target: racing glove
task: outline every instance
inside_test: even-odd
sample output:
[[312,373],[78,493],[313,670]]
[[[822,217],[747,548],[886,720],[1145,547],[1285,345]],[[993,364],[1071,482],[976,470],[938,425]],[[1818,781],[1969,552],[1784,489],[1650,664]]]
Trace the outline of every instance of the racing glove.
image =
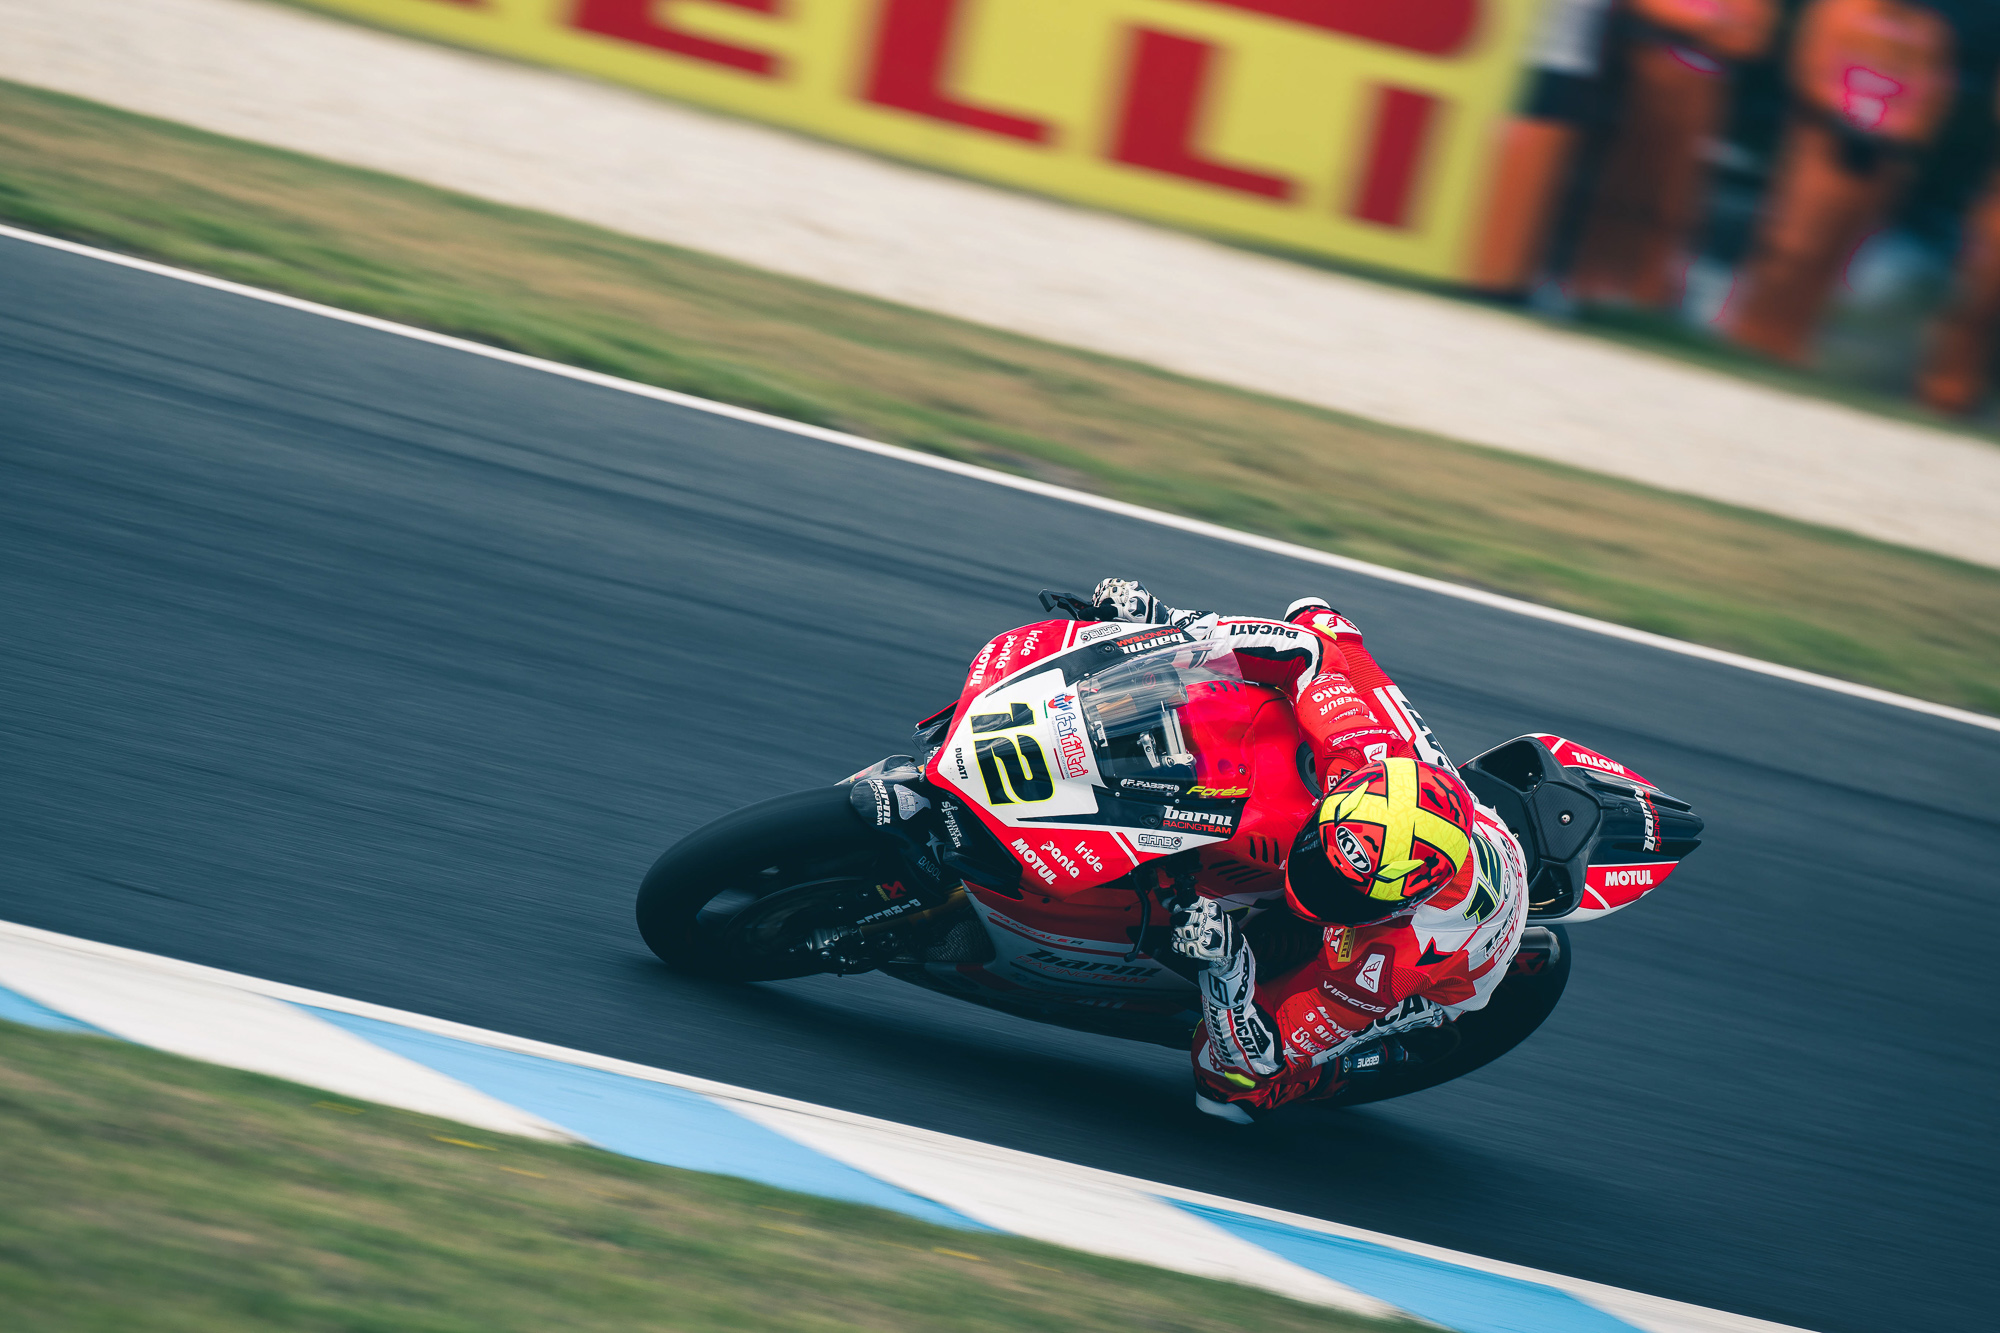
[[1208,1053],[1225,1079],[1241,1088],[1254,1087],[1259,1080],[1277,1074],[1283,1066],[1278,1038],[1254,1003],[1256,963],[1250,947],[1217,901],[1201,897],[1173,932],[1174,949],[1203,964],[1198,980],[1203,1002],[1204,1026],[1208,1036]]
[[1316,1066],[1341,1058],[1389,1037],[1419,1029],[1440,1027],[1451,1018],[1450,1010],[1420,995],[1406,998],[1394,1014],[1378,1020],[1329,1049],[1314,1053],[1310,1062]]
[[1107,608],[1114,613],[1111,618],[1121,621],[1136,623],[1167,623],[1169,608],[1165,608],[1137,580],[1105,578],[1093,590],[1092,603],[1100,608]]

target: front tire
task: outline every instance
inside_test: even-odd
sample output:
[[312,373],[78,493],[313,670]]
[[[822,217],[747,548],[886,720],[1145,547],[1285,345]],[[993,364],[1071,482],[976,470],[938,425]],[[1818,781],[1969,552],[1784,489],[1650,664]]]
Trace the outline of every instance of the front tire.
[[745,946],[744,929],[757,914],[750,909],[781,892],[823,885],[829,899],[871,888],[883,856],[873,834],[854,811],[846,786],[819,788],[771,799],[729,814],[693,832],[662,854],[643,879],[635,909],[639,931],[649,948],[668,965],[691,975],[744,981],[777,980],[830,970],[823,962],[792,951],[771,953]]

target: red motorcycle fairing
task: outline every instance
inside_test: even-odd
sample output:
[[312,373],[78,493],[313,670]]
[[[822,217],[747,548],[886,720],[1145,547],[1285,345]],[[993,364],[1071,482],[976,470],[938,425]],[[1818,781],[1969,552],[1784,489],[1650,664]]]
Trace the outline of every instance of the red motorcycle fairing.
[[[1290,703],[1277,689],[1236,678],[1231,657],[1172,626],[1046,620],[995,637],[974,657],[946,738],[926,766],[926,779],[963,800],[1022,867],[1025,893],[1069,901],[1119,879],[1139,865],[1187,850],[1200,850],[1204,892],[1248,901],[1281,891],[1284,859],[1315,798],[1298,771],[1300,736]],[[1121,692],[1122,682],[1157,670],[1171,677],[1161,729],[1142,738],[1148,759],[1187,761],[1146,766],[1119,760],[1102,724],[1114,706],[1138,696]],[[1114,894],[1128,919],[1107,937],[1124,941],[1134,908],[1129,892]],[[1003,914],[1018,910],[1002,895],[975,893],[975,898]],[[1173,748],[1166,737],[1178,737],[1185,752],[1155,754]]]
[[[1563,919],[1570,920],[1592,919],[1628,907],[1664,882],[1679,863],[1657,855],[1658,836],[1642,838],[1639,851],[1646,859],[1619,859],[1609,862],[1593,862],[1585,867],[1585,885],[1579,906]],[[1657,785],[1620,762],[1560,736],[1543,733],[1534,736],[1550,750],[1562,766],[1583,769],[1632,784],[1644,809],[1657,829],[1657,810],[1652,801],[1662,793]]]
[[1531,861],[1531,922],[1577,921],[1602,916],[1629,906],[1663,883],[1699,844],[1703,824],[1689,806],[1621,762],[1558,735],[1540,733],[1515,738],[1474,757],[1459,770],[1478,799],[1498,812],[1518,838]]

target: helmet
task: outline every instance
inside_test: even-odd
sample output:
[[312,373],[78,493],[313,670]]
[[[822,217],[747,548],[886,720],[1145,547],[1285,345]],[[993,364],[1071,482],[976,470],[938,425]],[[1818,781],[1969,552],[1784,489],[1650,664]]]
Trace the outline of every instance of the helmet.
[[1453,771],[1408,758],[1389,758],[1358,769],[1338,783],[1297,838],[1287,868],[1287,898],[1294,910],[1311,919],[1341,925],[1366,925],[1423,902],[1450,883],[1468,865],[1474,801],[1468,790]]

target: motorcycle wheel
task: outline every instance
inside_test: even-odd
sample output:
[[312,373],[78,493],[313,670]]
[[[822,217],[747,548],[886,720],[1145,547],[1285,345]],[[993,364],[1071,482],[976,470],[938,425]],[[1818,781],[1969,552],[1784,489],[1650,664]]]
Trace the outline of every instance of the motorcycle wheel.
[[[1465,1015],[1435,1034],[1455,1033],[1455,1044],[1407,1069],[1354,1079],[1333,1096],[1319,1101],[1320,1105],[1351,1106],[1388,1099],[1427,1089],[1468,1074],[1508,1052],[1539,1028],[1552,1011],[1566,987],[1571,964],[1571,947],[1567,933],[1560,924],[1546,927],[1556,941],[1555,958],[1534,973],[1509,971],[1484,1008]],[[1407,1044],[1419,1049],[1426,1034],[1419,1032]]]
[[846,787],[826,787],[771,799],[729,814],[693,832],[662,854],[643,879],[636,905],[637,925],[649,949],[674,969],[697,976],[743,981],[776,980],[824,972],[861,971],[874,964],[814,950],[813,940],[881,904],[874,893],[882,858],[878,843],[853,810]]

